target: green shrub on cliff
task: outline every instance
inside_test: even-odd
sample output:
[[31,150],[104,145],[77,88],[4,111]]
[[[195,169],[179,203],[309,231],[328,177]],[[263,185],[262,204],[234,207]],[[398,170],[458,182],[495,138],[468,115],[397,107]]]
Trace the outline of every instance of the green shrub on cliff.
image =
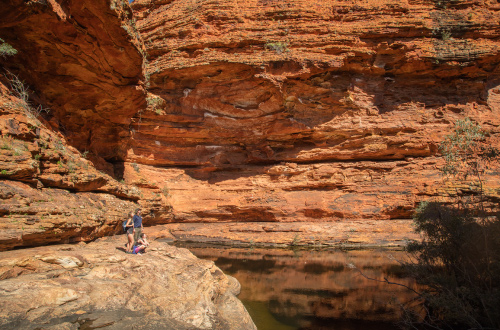
[[[486,142],[487,134],[479,126],[468,119],[457,122],[454,132],[446,137],[439,147],[446,163],[442,172],[449,176],[457,187],[456,203],[423,202],[416,211],[414,219],[416,231],[422,234],[423,241],[410,243],[406,249],[414,256],[413,262],[406,264],[411,275],[415,277],[419,283],[425,285],[421,295],[424,318],[419,320],[419,324],[437,329],[500,329],[500,222],[498,201],[488,201],[484,188],[484,172],[494,162],[498,160],[498,152]],[[415,323],[410,322],[411,326],[415,328]]]
[[163,103],[164,102],[162,98],[156,95],[149,93],[147,94],[146,101],[148,106],[154,108],[152,109],[156,109],[160,107]]
[[269,50],[275,51],[276,53],[281,54],[286,51],[289,51],[288,46],[289,48],[289,44],[286,42],[269,42],[265,44],[265,48]]
[[0,56],[4,56],[2,57],[8,56],[12,56],[16,54],[17,54],[17,50],[14,48],[9,44],[5,42],[4,41],[4,40],[0,38]]

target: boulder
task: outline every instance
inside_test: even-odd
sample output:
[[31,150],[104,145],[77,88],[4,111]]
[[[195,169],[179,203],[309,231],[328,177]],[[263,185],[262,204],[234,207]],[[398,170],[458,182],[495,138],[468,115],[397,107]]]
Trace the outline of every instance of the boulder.
[[236,297],[241,287],[236,279],[226,275],[211,261],[198,259],[187,250],[156,241],[142,255],[126,254],[124,250],[125,236],[105,237],[90,244],[62,245],[19,250],[0,253],[0,328],[45,329],[83,329],[94,328],[117,329],[225,329],[256,330],[256,328],[244,307]]

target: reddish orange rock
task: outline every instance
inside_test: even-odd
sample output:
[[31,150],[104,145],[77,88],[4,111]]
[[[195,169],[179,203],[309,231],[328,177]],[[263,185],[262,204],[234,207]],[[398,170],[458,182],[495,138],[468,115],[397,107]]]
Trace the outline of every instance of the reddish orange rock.
[[413,232],[413,227],[410,220],[375,221],[371,220],[349,221],[344,220],[332,222],[311,222],[275,223],[263,222],[241,223],[177,223],[155,226],[145,229],[145,233],[150,237],[172,241],[186,241],[204,243],[222,243],[228,245],[243,245],[248,247],[263,246],[296,246],[315,247],[324,246],[346,248],[373,247],[377,246],[403,247],[410,241],[419,239],[418,235]]
[[82,152],[86,150],[108,160],[120,154],[124,154],[123,147],[118,143],[120,138],[129,135],[129,126],[131,119],[145,104],[145,93],[141,82],[144,78],[142,72],[143,46],[136,31],[131,18],[131,10],[125,2],[106,1],[92,2],[77,0],[67,2],[55,1],[34,1],[9,0],[0,9],[0,36],[18,51],[16,55],[0,59],[0,64],[6,69],[15,74],[36,93],[31,97],[51,110],[48,115],[50,124],[53,129],[62,133],[70,144]]
[[[188,1],[173,1],[164,4],[147,0],[136,0],[132,7],[149,55],[146,71],[150,76],[148,107],[135,121],[126,161],[141,165],[141,173],[168,189],[173,222],[286,221],[331,221],[343,219],[410,219],[417,202],[431,198],[446,200],[455,193],[441,178],[438,144],[460,118],[471,117],[494,137],[499,134],[498,33],[499,10],[489,1],[452,2],[336,1],[296,1],[292,2],[219,0],[201,4]],[[488,173],[488,195],[497,196],[494,169]],[[125,166],[125,178],[133,171]]]
[[[217,0],[209,2],[135,0],[131,8],[121,1],[89,2],[79,0],[50,2],[10,0],[1,8],[0,37],[19,51],[16,56],[0,59],[0,64],[24,80],[32,89],[31,101],[51,107],[42,130],[8,104],[17,102],[3,87],[0,127],[7,148],[0,149],[1,179],[29,185],[31,189],[51,186],[73,194],[102,193],[145,208],[145,225],[185,222],[318,222],[410,219],[418,202],[433,198],[444,201],[466,189],[443,182],[438,169],[443,165],[437,146],[458,119],[470,117],[488,131],[493,145],[498,146],[500,101],[498,5],[489,0],[399,2],[391,0],[290,2]],[[497,163],[487,175],[486,193],[493,199],[498,198],[497,170]]]

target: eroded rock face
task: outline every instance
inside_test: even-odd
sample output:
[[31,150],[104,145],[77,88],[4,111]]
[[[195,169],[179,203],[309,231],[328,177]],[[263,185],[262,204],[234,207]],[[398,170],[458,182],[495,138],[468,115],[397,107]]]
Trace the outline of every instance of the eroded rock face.
[[449,2],[442,9],[433,1],[418,2],[370,1],[347,3],[343,1],[298,1],[287,3],[268,1],[240,1],[220,0],[208,3],[177,1],[162,3],[146,0],[137,0],[133,5],[141,34],[146,41],[149,63],[146,71],[150,76],[150,106],[136,126],[128,159],[157,165],[209,165],[219,167],[251,163],[356,161],[365,160],[403,160],[407,157],[426,157],[436,154],[436,143],[455,120],[466,115],[490,124],[496,123],[498,82],[496,76],[499,59],[495,23],[485,23],[498,18],[497,5],[485,0],[456,4]]
[[[127,160],[142,165],[141,171],[169,190],[173,211],[172,221],[330,221],[335,219],[370,218],[383,219],[410,218],[417,202],[434,197],[446,198],[456,193],[442,182],[438,169],[442,166],[437,146],[459,118],[470,117],[498,137],[500,105],[498,71],[500,61],[497,24],[499,16],[498,3],[490,1],[355,1],[296,1],[292,2],[219,0],[210,2],[137,0],[133,4],[134,14],[149,55],[146,71],[150,78],[148,107],[135,122]],[[497,195],[494,171],[489,173],[489,194]],[[139,175],[127,164],[124,177],[133,180]]]
[[[64,136],[48,128],[46,121],[40,120],[33,115],[26,102],[10,94],[0,83],[0,250],[54,243],[65,243],[75,241],[89,241],[102,236],[109,235],[121,230],[120,225],[130,212],[139,207],[137,200],[143,199],[142,204],[146,204],[144,210],[147,215],[154,210],[147,208],[148,195],[144,196],[140,188],[117,181],[110,176],[97,170],[87,156],[68,144]],[[160,200],[155,202],[168,210],[168,205]]]
[[[463,188],[444,185],[438,171],[442,165],[437,146],[459,118],[470,117],[488,131],[495,147],[498,143],[500,100],[498,21],[500,14],[498,3],[486,0],[462,1],[311,1],[301,0],[288,3],[257,0],[243,1],[219,0],[208,2],[135,0],[131,8],[122,1],[91,3],[80,0],[57,2],[9,0],[1,9],[0,36],[20,51],[17,56],[1,60],[2,65],[25,80],[35,91],[31,98],[51,107],[45,133],[6,105],[2,107],[2,139],[12,145],[12,150],[2,149],[3,178],[38,187],[55,187],[72,192],[107,193],[147,209],[146,225],[174,222],[328,222],[346,219],[368,219],[373,220],[410,219],[417,202],[431,198],[447,200]],[[51,154],[41,150],[44,142],[52,150],[62,149],[57,139],[74,147],[73,154],[89,152],[90,164],[107,174],[77,170],[63,153]],[[498,199],[498,186],[494,170],[486,174],[486,193]]]
[[275,223],[263,222],[241,223],[175,223],[148,228],[148,233],[151,237],[162,238],[166,240],[216,244],[221,243],[229,245],[240,245],[249,247],[262,246],[303,246],[314,247],[325,246],[343,248],[361,248],[382,246],[389,247],[405,247],[409,241],[421,239],[414,231],[411,221],[405,220],[393,220],[389,221],[371,220],[352,221],[344,220],[335,222],[279,222]]
[[252,166],[240,167],[233,171],[204,172],[197,169],[159,169],[151,166],[141,165],[138,172],[126,166],[125,179],[135,183],[141,175],[162,188],[163,195],[172,209],[174,220],[178,222],[195,222],[200,220],[207,222],[240,220],[249,222],[262,221],[274,222],[279,221],[316,221],[348,219],[395,219],[409,217],[420,196],[436,196],[448,194],[452,190],[442,185],[442,178],[436,168],[441,163],[436,157],[409,161],[402,161],[387,163],[372,162],[344,163],[327,163],[304,165],[292,163],[270,166]]
[[115,329],[256,329],[246,310],[235,296],[240,290],[239,283],[233,278],[224,274],[213,262],[198,259],[187,250],[173,247],[163,243],[153,242],[149,251],[143,255],[131,255],[123,253],[124,236],[113,238],[109,237],[90,244],[66,245],[19,250],[0,253],[0,285],[1,307],[0,324],[1,328],[46,329],[76,329],[94,327]]
[[15,57],[4,58],[0,59],[2,66],[20,77],[36,93],[37,101],[50,108],[50,122],[53,129],[62,132],[70,144],[83,152],[85,150],[108,160],[126,153],[126,148],[118,143],[120,138],[128,136],[131,119],[145,104],[145,93],[141,84],[142,74],[143,46],[135,30],[131,15],[131,11],[125,1],[104,1],[92,2],[81,0],[63,1],[32,1],[10,0],[5,2],[0,9],[2,20],[0,24],[0,35],[12,45],[18,52]]
[[143,193],[140,187],[128,185],[115,179],[114,166],[104,160],[121,154],[117,136],[128,135],[131,118],[145,102],[145,93],[142,87],[142,59],[143,45],[134,31],[130,8],[125,3],[74,1],[65,2],[49,1],[13,1],[4,2],[1,7],[0,38],[7,40],[17,51],[16,56],[0,57],[1,70],[0,89],[0,227],[1,231],[0,250],[53,243],[91,240],[120,231],[120,223],[137,207],[139,198],[147,218],[158,209],[168,213],[168,205],[154,195],[154,188]]

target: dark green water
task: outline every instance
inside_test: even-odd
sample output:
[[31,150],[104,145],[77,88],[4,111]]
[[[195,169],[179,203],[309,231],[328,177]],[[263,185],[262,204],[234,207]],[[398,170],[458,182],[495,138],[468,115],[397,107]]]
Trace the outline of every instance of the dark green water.
[[[361,250],[351,251],[329,250],[302,250],[259,248],[236,248],[224,246],[182,244],[200,258],[212,260],[227,274],[234,276],[242,284],[241,292],[238,297],[244,304],[259,330],[359,330],[363,329],[382,330],[400,329],[397,325],[400,316],[401,306],[405,305],[415,296],[407,290],[401,287],[370,280],[360,274],[376,279],[393,281],[414,287],[412,280],[403,277],[397,259],[405,258],[401,251],[381,250]],[[353,271],[352,264],[358,269]]]

